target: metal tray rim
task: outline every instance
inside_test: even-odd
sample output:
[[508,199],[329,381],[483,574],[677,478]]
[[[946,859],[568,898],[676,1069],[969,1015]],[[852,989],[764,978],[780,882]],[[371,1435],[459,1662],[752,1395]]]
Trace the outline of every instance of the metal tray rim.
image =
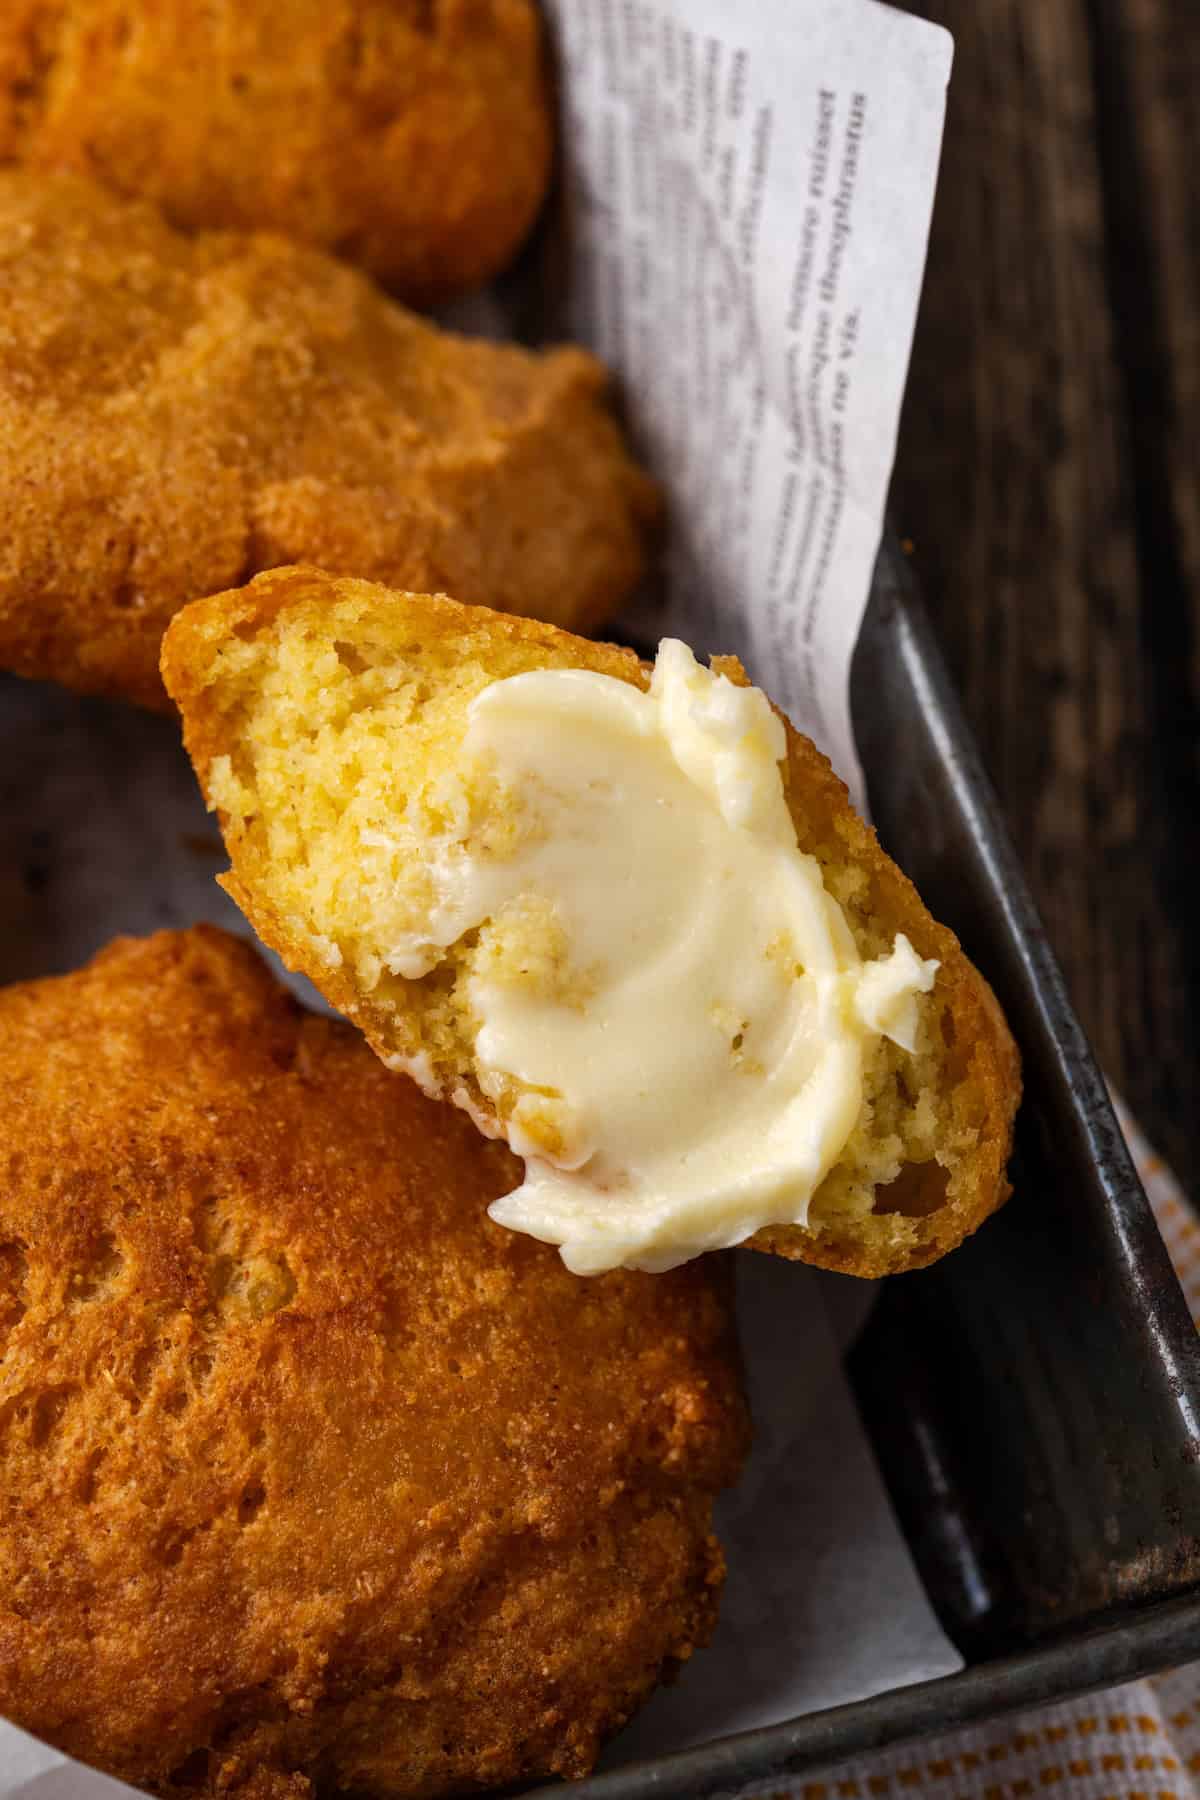
[[[572,1791],[595,1800],[716,1800],[760,1782],[783,1779],[884,1748],[1074,1696],[1157,1672],[1200,1655],[1200,1596],[1199,1592],[1142,1608],[1082,1635],[927,1681],[621,1768],[580,1782]],[[562,1793],[559,1787],[542,1786],[528,1791],[528,1799]]]

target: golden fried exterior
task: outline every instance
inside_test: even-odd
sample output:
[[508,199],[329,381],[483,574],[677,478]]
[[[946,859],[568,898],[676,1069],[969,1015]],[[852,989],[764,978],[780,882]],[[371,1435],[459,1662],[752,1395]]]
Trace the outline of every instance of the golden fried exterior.
[[602,366],[578,348],[538,354],[443,333],[388,301],[362,276],[319,254],[266,235],[178,234],[148,205],[115,200],[89,180],[0,172],[0,668],[164,707],[157,665],[162,631],[179,605],[277,564],[303,560],[408,586],[439,586],[588,629],[618,609],[640,576],[657,490],[629,459],[607,404]]
[[231,0],[217,6],[171,0],[6,0],[0,11],[0,158],[44,171],[68,169],[91,175],[120,194],[152,198],[179,226],[274,230],[367,267],[404,298],[422,303],[480,284],[506,264],[531,226],[547,186],[552,130],[539,26],[533,0]]
[[723,1568],[709,1519],[713,1493],[735,1476],[747,1435],[724,1267],[708,1264],[671,1275],[572,1279],[553,1250],[489,1225],[483,1207],[517,1179],[518,1164],[459,1115],[383,1069],[351,1027],[303,1013],[240,941],[205,927],[114,943],[81,972],[0,992],[0,1712],[83,1759],[154,1791],[305,1795],[310,1786],[421,1797],[588,1770],[599,1743],[711,1629]]
[[[335,825],[380,767],[397,806],[457,757],[464,706],[481,684],[536,667],[583,668],[645,687],[651,670],[630,650],[580,639],[553,627],[430,595],[389,595],[367,583],[299,568],[266,573],[244,588],[197,602],[177,615],[163,645],[164,678],[183,715],[185,741],[207,801],[216,808],[233,868],[221,881],[264,940],[361,1027],[381,1058],[427,1067],[434,1091],[464,1094],[498,1133],[506,1127],[473,1071],[474,1021],[457,1003],[455,972],[443,966],[419,982],[392,976],[368,988],[357,974],[353,947],[332,916],[334,903],[368,880],[366,853],[330,877],[324,863]],[[788,752],[782,775],[799,847],[815,857],[865,960],[887,953],[902,931],[920,956],[940,962],[917,1055],[882,1040],[867,1072],[863,1112],[845,1151],[814,1196],[806,1225],[768,1226],[749,1245],[853,1275],[875,1277],[928,1265],[972,1233],[1008,1196],[1007,1166],[1021,1086],[1019,1055],[991,988],[855,811],[826,758],[784,718]],[[343,763],[342,733],[356,713],[370,721],[365,743]],[[454,699],[436,738],[420,734],[423,708]],[[748,680],[736,658],[715,658],[713,666],[738,683]]]

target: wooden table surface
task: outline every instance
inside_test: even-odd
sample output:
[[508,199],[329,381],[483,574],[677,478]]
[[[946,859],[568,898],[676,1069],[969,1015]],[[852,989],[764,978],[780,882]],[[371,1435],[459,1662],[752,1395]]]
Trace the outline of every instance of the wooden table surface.
[[1080,1013],[1111,1078],[1197,1199],[1200,1194],[1200,428],[1200,6],[1196,0],[913,0],[908,9],[939,20],[956,35],[956,56],[943,168],[893,501],[984,755]]

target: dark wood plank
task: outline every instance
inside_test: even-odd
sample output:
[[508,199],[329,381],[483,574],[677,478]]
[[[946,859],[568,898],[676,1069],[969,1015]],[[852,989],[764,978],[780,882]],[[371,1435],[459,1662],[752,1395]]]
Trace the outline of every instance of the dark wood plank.
[[[1191,1014],[1200,995],[1200,941],[1191,923],[1200,886],[1200,460],[1200,334],[1200,122],[1194,102],[1200,83],[1200,20],[1189,0],[1090,0],[1100,168],[1105,191],[1109,294],[1121,371],[1141,584],[1142,653],[1148,703],[1149,830],[1155,841],[1179,978],[1172,999],[1178,1017]],[[1159,1068],[1148,1071],[1146,1109],[1164,1112],[1156,1131],[1196,1190],[1194,1124],[1200,1110],[1200,1083],[1193,1068],[1185,1085],[1172,1092]]]
[[[1188,708],[1164,699],[1160,657],[1180,651],[1147,639],[1146,621],[1161,596],[1149,591],[1144,480],[1139,481],[1125,338],[1137,325],[1113,298],[1114,263],[1125,247],[1113,220],[1112,136],[1101,156],[1100,113],[1107,102],[1098,15],[1090,0],[928,0],[911,8],[948,25],[958,40],[944,167],[894,493],[897,523],[914,540],[916,560],[975,728],[1080,1012],[1110,1073],[1188,1180],[1200,1169],[1191,1127],[1200,1081],[1195,949],[1180,841],[1195,830],[1159,734],[1169,711],[1177,738]],[[1164,600],[1173,619],[1184,610],[1177,586]],[[1189,670],[1172,682],[1195,699]]]
[[1186,610],[1193,662],[1191,681],[1200,684],[1200,14],[1193,0],[1092,0],[1098,91],[1101,101],[1101,148],[1111,169],[1110,234],[1119,258],[1119,278],[1134,294],[1127,311],[1144,328],[1123,335],[1124,354],[1138,390],[1129,396],[1132,411],[1147,425],[1137,462],[1162,465],[1163,491],[1178,568],[1178,593]]

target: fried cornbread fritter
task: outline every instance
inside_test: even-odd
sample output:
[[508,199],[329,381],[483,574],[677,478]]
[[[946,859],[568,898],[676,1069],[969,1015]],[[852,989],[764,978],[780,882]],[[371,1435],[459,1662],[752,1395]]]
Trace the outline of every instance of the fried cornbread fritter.
[[304,1795],[310,1783],[380,1795],[428,1796],[588,1770],[598,1745],[711,1630],[723,1571],[709,1519],[714,1492],[734,1478],[748,1436],[724,1265],[587,1282],[568,1276],[552,1250],[489,1225],[482,1209],[514,1175],[508,1151],[383,1067],[349,1025],[304,1013],[238,939],[204,927],[113,944],[81,972],[0,991],[0,1713],[112,1774],[157,1791]]
[[188,227],[271,229],[366,266],[405,299],[423,302],[480,284],[502,269],[523,239],[545,194],[553,134],[537,14],[531,0],[245,0],[213,6],[186,0],[7,0],[0,14],[0,160],[89,174],[121,194],[153,199],[175,223]]
[[184,602],[297,559],[411,586],[441,586],[588,629],[618,609],[640,576],[657,490],[629,459],[605,399],[605,372],[589,354],[570,347],[539,354],[444,333],[387,300],[361,274],[273,236],[174,232],[148,204],[119,201],[85,179],[0,171],[0,620],[0,668],[164,707],[157,652],[168,618]]
[[[462,747],[469,703],[492,681],[537,668],[587,669],[645,688],[649,671],[632,652],[440,597],[395,595],[366,583],[295,568],[273,572],[236,591],[197,602],[177,616],[164,643],[164,677],[183,714],[185,739],[206,798],[217,811],[233,868],[223,882],[262,938],[359,1024],[382,1059],[410,1068],[430,1091],[457,1098],[491,1131],[503,1133],[521,1096],[480,1080],[470,988],[473,973],[505,950],[473,930],[441,954],[429,973],[413,980],[396,971],[390,946],[425,901],[422,833],[463,817],[477,834],[503,830],[486,792],[464,792]],[[940,962],[933,992],[923,996],[915,1055],[882,1036],[865,1066],[862,1110],[844,1150],[814,1194],[807,1224],[768,1226],[749,1239],[752,1247],[870,1277],[928,1264],[971,1233],[1007,1196],[1006,1168],[1020,1086],[1018,1056],[991,989],[855,812],[826,759],[789,724],[783,780],[799,848],[813,855],[864,960],[883,956],[901,931],[919,956]],[[530,979],[538,957],[522,936],[513,981]],[[740,664],[719,658],[714,666],[744,684]]]

